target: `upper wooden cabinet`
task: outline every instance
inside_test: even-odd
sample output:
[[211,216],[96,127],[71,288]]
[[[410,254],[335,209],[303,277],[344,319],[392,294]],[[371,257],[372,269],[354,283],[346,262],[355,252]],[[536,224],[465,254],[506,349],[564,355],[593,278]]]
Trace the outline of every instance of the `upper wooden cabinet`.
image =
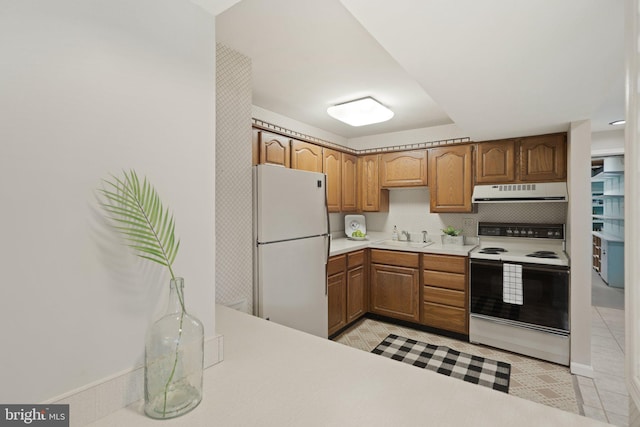
[[258,139],[258,162],[261,164],[273,164],[290,167],[290,139],[286,137],[263,131],[257,131]]
[[342,161],[341,182],[342,186],[341,191],[341,212],[355,212],[358,210],[357,171],[357,156],[345,153],[342,153]]
[[476,165],[476,183],[494,183],[513,182],[515,179],[516,166],[515,162],[516,146],[516,142],[514,138],[508,140],[504,140],[477,144]]
[[430,199],[430,212],[437,213],[472,212],[472,207],[471,199],[473,183],[472,168],[472,145],[455,145],[429,149],[429,177]]
[[402,187],[427,186],[427,150],[414,150],[401,152],[385,153],[380,156],[380,179],[381,187]]
[[389,201],[388,190],[380,189],[379,174],[379,155],[367,155],[359,157],[359,178],[358,182],[361,204],[361,211],[370,212],[388,211],[389,207]]
[[566,179],[566,134],[562,133],[528,137],[524,138],[519,141],[519,178],[521,182],[559,181]]
[[566,133],[559,133],[478,143],[476,161],[476,183],[481,184],[504,183],[535,182],[562,181],[566,179]]
[[291,168],[310,171],[313,172],[323,172],[323,148],[317,145],[295,140],[291,140]]
[[325,148],[323,158],[323,168],[326,175],[327,207],[328,205],[329,212],[341,212],[342,176],[342,153],[338,151]]

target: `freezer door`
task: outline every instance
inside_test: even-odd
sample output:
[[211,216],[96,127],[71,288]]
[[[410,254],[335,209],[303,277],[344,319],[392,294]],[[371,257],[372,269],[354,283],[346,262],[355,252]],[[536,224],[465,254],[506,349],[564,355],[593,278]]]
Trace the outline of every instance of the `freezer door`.
[[269,165],[257,165],[255,171],[256,206],[257,236],[258,242],[268,242],[320,235],[328,233],[328,226],[325,190],[325,175],[321,173],[310,172]]
[[326,259],[326,236],[259,245],[257,249],[258,269],[256,296],[259,316],[268,320],[325,338],[328,333],[328,314],[325,267]]

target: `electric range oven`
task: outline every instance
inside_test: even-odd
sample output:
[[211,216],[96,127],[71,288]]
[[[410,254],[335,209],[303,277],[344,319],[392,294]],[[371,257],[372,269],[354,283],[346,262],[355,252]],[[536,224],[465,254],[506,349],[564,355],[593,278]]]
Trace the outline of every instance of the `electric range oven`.
[[470,341],[496,347],[565,365],[569,365],[570,331],[569,315],[570,275],[569,260],[565,252],[564,224],[479,223],[478,230],[480,245],[470,253]]

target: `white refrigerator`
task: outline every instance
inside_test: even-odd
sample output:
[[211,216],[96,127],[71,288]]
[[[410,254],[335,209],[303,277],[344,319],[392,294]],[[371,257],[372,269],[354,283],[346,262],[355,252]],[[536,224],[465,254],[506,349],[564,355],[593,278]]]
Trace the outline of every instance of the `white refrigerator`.
[[324,174],[293,169],[272,165],[256,165],[253,172],[254,204],[254,314],[265,319],[315,335],[326,338],[328,330],[327,278],[326,268],[329,255],[329,220],[326,199],[326,178]]

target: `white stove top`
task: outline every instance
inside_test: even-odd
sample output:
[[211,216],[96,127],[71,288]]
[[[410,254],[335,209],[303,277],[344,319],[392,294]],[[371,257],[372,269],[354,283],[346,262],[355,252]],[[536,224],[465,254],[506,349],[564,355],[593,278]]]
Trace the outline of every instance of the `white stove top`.
[[[569,259],[564,250],[563,241],[558,241],[546,239],[511,238],[489,237],[481,237],[479,246],[470,253],[470,258],[475,259],[482,259],[508,262],[541,264],[546,265],[569,266]],[[549,257],[534,257],[529,255],[541,251],[553,252],[557,258]],[[481,253],[488,248],[500,248],[505,250],[497,253]],[[553,256],[550,253],[546,256]]]

